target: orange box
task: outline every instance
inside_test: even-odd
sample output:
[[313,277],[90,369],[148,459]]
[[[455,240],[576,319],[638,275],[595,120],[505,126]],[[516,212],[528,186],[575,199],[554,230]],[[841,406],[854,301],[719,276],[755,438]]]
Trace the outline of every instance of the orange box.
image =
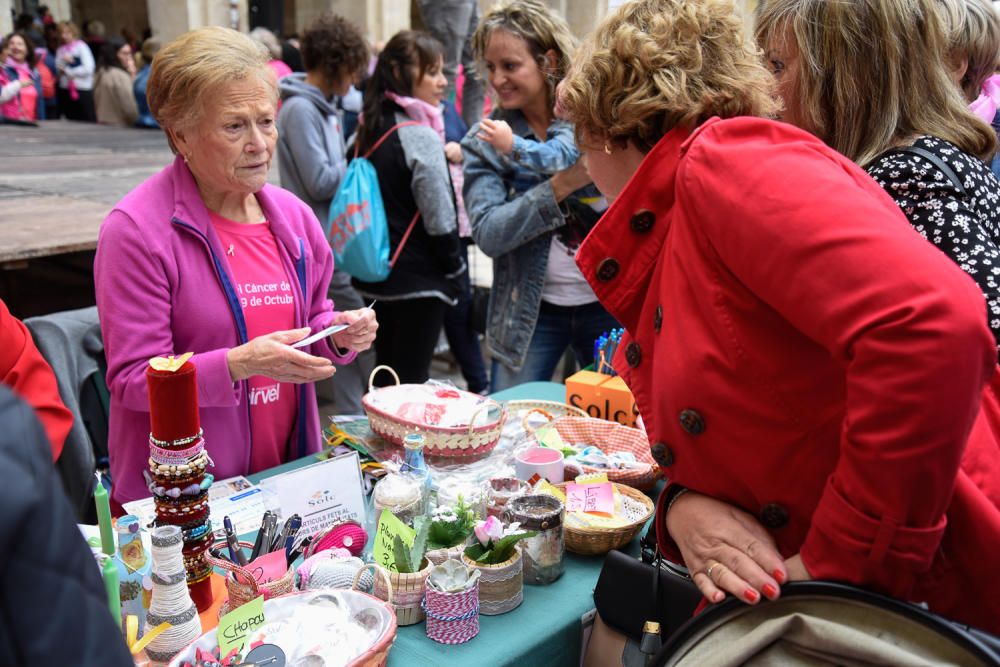
[[592,417],[617,422],[634,428],[638,413],[633,396],[621,377],[602,374],[583,369],[566,379],[566,402],[585,411]]

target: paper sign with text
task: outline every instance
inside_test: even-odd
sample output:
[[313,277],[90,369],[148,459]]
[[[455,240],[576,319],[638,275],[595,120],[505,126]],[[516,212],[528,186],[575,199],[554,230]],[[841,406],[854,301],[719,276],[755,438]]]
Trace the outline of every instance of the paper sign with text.
[[241,654],[247,636],[255,629],[264,624],[263,596],[260,596],[228,613],[220,618],[217,633],[218,642],[222,656],[226,655],[235,647]]
[[546,425],[536,430],[536,438],[540,444],[551,449],[562,450],[566,448],[566,444],[558,431],[554,426]]
[[281,548],[259,557],[247,565],[246,569],[252,574],[259,584],[268,583],[279,579],[286,574],[288,568],[284,548]]
[[351,452],[334,458],[262,480],[261,487],[275,493],[279,497],[282,518],[298,513],[302,517],[301,536],[312,535],[335,524],[349,519],[365,525],[364,499],[358,452]]
[[567,483],[566,488],[567,499],[566,510],[572,512],[598,512],[610,514],[614,512],[614,497],[611,483],[606,482],[599,484],[585,484]]
[[394,539],[397,535],[407,547],[413,544],[416,534],[414,530],[403,523],[387,509],[383,509],[379,519],[376,532],[373,556],[375,562],[390,571],[397,571],[393,549]]

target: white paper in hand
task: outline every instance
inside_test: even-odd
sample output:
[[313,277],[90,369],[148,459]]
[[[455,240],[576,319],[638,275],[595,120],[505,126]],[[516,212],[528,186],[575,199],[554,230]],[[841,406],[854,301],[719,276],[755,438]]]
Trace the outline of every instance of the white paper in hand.
[[307,346],[326,337],[348,328],[350,324],[337,324],[322,330],[306,338],[291,344],[291,347],[295,348],[299,348]]

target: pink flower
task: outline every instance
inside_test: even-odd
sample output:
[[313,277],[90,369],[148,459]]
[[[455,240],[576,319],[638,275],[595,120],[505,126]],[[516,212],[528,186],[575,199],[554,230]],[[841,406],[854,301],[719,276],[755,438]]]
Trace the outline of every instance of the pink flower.
[[484,521],[478,522],[474,530],[476,537],[483,547],[487,547],[491,541],[500,539],[503,535],[503,527],[500,521],[494,516],[490,516]]

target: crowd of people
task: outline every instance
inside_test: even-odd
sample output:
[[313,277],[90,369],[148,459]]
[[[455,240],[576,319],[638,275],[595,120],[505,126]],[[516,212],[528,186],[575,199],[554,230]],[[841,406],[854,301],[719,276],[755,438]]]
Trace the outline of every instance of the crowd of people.
[[[707,601],[776,599],[786,581],[833,578],[927,605],[933,612],[1000,632],[1000,585],[987,554],[1000,552],[1000,409],[996,374],[1000,339],[1000,181],[995,173],[1000,119],[1000,19],[988,0],[760,0],[751,41],[729,0],[632,0],[611,13],[581,45],[558,14],[539,0],[512,0],[479,16],[475,2],[423,2],[427,31],[400,31],[374,53],[356,25],[330,12],[306,26],[293,53],[270,34],[201,27],[169,43],[136,70],[132,44],[105,39],[95,60],[70,23],[57,25],[58,113],[116,123],[160,126],[177,158],[115,205],[101,229],[94,272],[111,396],[111,467],[117,503],[145,496],[146,360],[163,353],[195,352],[203,428],[231,436],[213,454],[217,477],[253,473],[321,448],[314,383],[333,377],[338,413],[357,413],[374,364],[393,366],[403,382],[424,382],[443,327],[471,391],[486,392],[551,377],[567,351],[587,365],[597,336],[622,324],[626,331],[613,362],[632,392],[667,486],[658,503],[656,526],[661,553],[685,565]],[[395,266],[386,281],[363,282],[337,270],[328,244],[330,204],[353,156],[368,156],[379,178]],[[46,59],[22,29],[7,38],[3,113],[23,122],[45,117],[49,100],[36,67]],[[492,361],[489,375],[471,319],[468,248],[473,243],[494,262],[484,335]],[[347,328],[300,350],[290,344],[337,322]],[[267,184],[268,168],[277,156],[282,188]],[[485,118],[478,86],[486,85],[494,107]],[[142,99],[125,93],[142,81]]]

